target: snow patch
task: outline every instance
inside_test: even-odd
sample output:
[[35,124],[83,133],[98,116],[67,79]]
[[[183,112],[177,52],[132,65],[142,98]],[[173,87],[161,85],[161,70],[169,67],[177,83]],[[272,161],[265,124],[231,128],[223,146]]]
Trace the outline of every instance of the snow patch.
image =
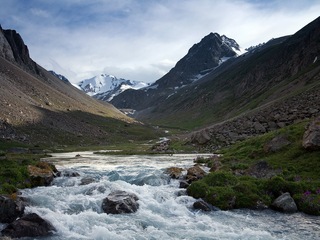
[[318,59],[318,57],[316,56],[313,62],[314,64]]

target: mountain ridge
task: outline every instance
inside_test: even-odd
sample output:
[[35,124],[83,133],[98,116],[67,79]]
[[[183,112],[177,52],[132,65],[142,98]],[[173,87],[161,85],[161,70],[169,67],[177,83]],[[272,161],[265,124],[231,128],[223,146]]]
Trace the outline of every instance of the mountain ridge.
[[166,74],[148,87],[140,90],[128,90],[120,94],[112,99],[111,103],[118,108],[131,108],[136,110],[140,110],[155,106],[160,102],[165,100],[169,96],[175,94],[176,90],[194,82],[198,80],[223,63],[227,59],[237,56],[237,52],[240,53],[240,48],[236,41],[225,36],[221,36],[217,33],[211,33],[202,38],[200,42],[195,44],[190,48],[185,56],[177,62],[175,66]]

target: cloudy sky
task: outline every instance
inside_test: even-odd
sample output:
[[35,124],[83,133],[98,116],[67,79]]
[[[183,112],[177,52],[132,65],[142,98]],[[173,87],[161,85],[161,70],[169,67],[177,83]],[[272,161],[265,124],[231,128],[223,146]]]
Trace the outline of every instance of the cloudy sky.
[[28,47],[32,58],[42,66],[49,70],[53,70],[66,76],[70,81],[75,82],[88,78],[100,73],[112,74],[118,77],[149,82],[157,80],[172,68],[178,60],[182,58],[193,44],[198,42],[205,36],[211,32],[216,32],[234,39],[244,48],[264,42],[272,38],[292,34],[319,16],[320,10],[320,0],[314,0],[27,0],[0,0],[0,23],[4,29],[14,29],[20,33]]

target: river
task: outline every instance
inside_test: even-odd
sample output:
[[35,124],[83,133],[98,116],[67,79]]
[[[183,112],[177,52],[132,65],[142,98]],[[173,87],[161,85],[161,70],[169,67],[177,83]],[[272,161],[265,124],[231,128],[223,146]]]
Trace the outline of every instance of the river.
[[[54,154],[49,160],[62,172],[70,171],[80,173],[79,177],[62,177],[56,178],[51,186],[23,190],[22,194],[31,204],[26,208],[26,212],[35,212],[45,219],[51,222],[57,231],[55,235],[40,239],[75,239],[108,239],[112,240],[145,239],[191,239],[195,240],[216,239],[261,239],[265,240],[272,239],[320,239],[320,218],[299,213],[293,214],[283,214],[269,210],[261,211],[243,210],[204,212],[191,208],[196,199],[185,195],[179,187],[179,181],[170,179],[163,171],[170,166],[187,167],[193,166],[193,160],[197,155],[188,154],[137,156],[119,156],[96,154],[89,152],[68,153]],[[123,190],[138,195],[140,208],[137,212],[132,214],[109,215],[102,212],[101,208],[102,200],[113,190]],[[81,185],[81,181],[84,177],[96,180],[88,185]],[[75,157],[78,153],[81,156]]]

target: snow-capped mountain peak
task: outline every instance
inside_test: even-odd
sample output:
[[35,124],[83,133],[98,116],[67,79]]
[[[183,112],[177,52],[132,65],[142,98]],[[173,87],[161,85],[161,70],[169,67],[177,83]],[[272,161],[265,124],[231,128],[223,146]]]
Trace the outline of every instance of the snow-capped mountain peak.
[[109,101],[115,96],[128,89],[139,89],[148,86],[149,84],[140,81],[136,81],[119,78],[113,75],[103,73],[93,77],[89,79],[86,79],[80,82],[79,82],[78,86],[85,92],[89,95],[102,100]]

